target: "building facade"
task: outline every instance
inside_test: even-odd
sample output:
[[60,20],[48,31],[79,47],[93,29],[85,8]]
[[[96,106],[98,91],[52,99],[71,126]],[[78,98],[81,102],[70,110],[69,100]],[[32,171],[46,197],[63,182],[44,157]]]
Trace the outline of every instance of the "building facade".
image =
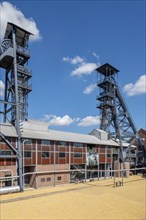
[[[22,142],[23,168],[24,182],[24,187],[31,187],[35,188],[47,186],[54,186],[60,184],[66,184],[71,182],[80,181],[92,178],[102,178],[111,176],[113,174],[109,171],[114,168],[114,161],[118,161],[119,149],[118,144],[108,138],[108,134],[104,131],[95,129],[88,135],[61,131],[49,130],[47,124],[41,122],[31,121],[27,121],[23,123]],[[6,143],[1,141],[0,144],[0,164],[1,170],[0,174],[1,178],[12,176],[17,176],[17,169],[16,164],[17,157],[7,145]],[[0,125],[1,127],[1,131],[8,139],[13,146],[17,148],[16,137],[17,139],[15,128],[10,124],[4,124],[6,123]],[[8,186],[17,184],[18,177],[5,181],[1,181],[1,186]]]
[[143,140],[145,151],[146,149],[146,130],[145,130],[141,128],[138,132],[140,136]]

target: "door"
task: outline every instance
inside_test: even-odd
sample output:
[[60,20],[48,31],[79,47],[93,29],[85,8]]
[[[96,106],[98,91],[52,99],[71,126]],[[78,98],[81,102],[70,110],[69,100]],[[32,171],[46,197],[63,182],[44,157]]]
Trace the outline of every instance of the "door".
[[[5,181],[5,186],[10,187],[8,186],[12,186],[12,180],[11,179],[7,179],[9,180]],[[10,177],[12,175],[10,174],[6,174],[5,177]]]
[[[25,186],[29,186],[30,184],[30,175],[25,175],[24,178],[24,182]],[[24,169],[24,173],[28,173],[31,172],[30,169],[30,167],[26,166]]]

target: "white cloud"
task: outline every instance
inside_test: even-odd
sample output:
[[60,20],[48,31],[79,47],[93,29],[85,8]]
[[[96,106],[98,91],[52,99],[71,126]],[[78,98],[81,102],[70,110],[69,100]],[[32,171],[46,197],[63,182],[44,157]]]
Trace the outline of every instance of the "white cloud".
[[73,123],[77,123],[77,126],[88,126],[99,125],[100,123],[100,116],[88,116],[82,119],[78,118],[80,117],[74,118],[73,118],[68,115],[66,115],[62,116],[62,117],[50,114],[44,114],[43,120],[42,118],[41,120],[46,122],[48,125],[49,126],[68,126],[72,124]]
[[100,116],[88,116],[84,118],[80,120],[80,122],[76,125],[81,126],[88,126],[99,125],[100,123]]
[[3,81],[0,80],[0,96],[1,98],[4,94],[5,86],[3,82]]
[[35,36],[31,36],[30,40],[31,39],[33,41],[41,39],[40,32],[35,22],[32,18],[26,18],[22,12],[15,6],[8,2],[3,1],[5,2],[0,3],[0,10],[1,28],[0,32],[1,31],[0,39],[2,40],[4,36],[4,33],[6,28],[7,22],[10,22],[15,24],[32,33]]
[[[89,62],[87,63],[85,58],[83,57],[77,56],[73,58],[67,57],[63,57],[63,59],[62,60],[71,64],[76,65],[78,66],[71,72],[71,76],[77,76],[88,75],[92,73],[100,64],[100,62],[96,63],[98,64],[94,63],[89,63]],[[94,56],[99,57],[95,54],[94,52]]]
[[97,87],[96,82],[94,85],[93,83],[91,84],[84,89],[83,93],[85,94],[89,94]]
[[69,115],[65,115],[62,117],[54,115],[50,115],[46,114],[45,113],[44,118],[43,120],[49,123],[47,124],[50,126],[67,126],[74,122],[75,121],[79,120],[77,119],[79,118],[75,119],[72,119]]
[[97,64],[93,63],[82,63],[82,65],[81,65],[74,70],[72,71],[71,76],[75,76],[88,75],[90,74],[98,67]]
[[96,57],[99,61],[99,55],[98,55],[94,52],[92,53],[94,57]]
[[74,65],[81,63],[85,62],[84,61],[84,58],[80,57],[81,56],[77,56],[73,58],[67,57],[63,57],[63,59],[62,60],[66,62],[68,62]]
[[134,83],[131,83],[127,84],[123,87],[123,91],[127,93],[128,96],[132,96],[140,94],[142,94],[146,93],[146,75],[141,75],[143,76],[140,76],[138,80]]

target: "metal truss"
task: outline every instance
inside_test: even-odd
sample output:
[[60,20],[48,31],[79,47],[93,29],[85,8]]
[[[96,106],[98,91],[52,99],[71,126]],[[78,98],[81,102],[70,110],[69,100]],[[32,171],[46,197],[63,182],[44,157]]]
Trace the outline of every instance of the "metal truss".
[[[142,139],[140,138],[138,134],[131,116],[125,103],[120,91],[118,84],[116,80],[116,76],[119,71],[114,67],[107,63],[96,69],[96,70],[100,76],[100,80],[97,85],[100,89],[100,93],[97,99],[99,101],[99,105],[96,107],[100,109],[101,117],[101,123],[100,128],[103,130],[107,131],[112,139],[119,143],[120,147],[120,153],[119,157],[121,162],[123,162],[123,167],[127,159],[130,152],[131,151],[133,151],[132,144],[137,140],[139,144],[139,146],[137,150],[136,148],[137,154],[137,158],[136,163],[140,163],[140,160],[142,163],[142,158],[146,157],[146,153]],[[125,150],[123,146],[124,142],[128,144],[126,148]]]
[[5,90],[4,99],[0,101],[2,111],[0,112],[3,117],[3,123],[9,122],[13,124],[16,130],[17,136],[17,141],[16,150],[2,133],[0,131],[0,136],[3,141],[12,149],[17,156],[17,161],[19,181],[20,190],[23,191],[22,172],[22,145],[21,134],[22,130],[21,125],[24,120],[27,120],[28,114],[28,94],[32,89],[30,83],[29,85],[29,80],[32,76],[31,71],[28,69],[27,64],[30,57],[29,53],[28,44],[30,33],[14,24],[8,22],[5,34],[4,39],[1,44],[0,49],[0,68],[5,69]]

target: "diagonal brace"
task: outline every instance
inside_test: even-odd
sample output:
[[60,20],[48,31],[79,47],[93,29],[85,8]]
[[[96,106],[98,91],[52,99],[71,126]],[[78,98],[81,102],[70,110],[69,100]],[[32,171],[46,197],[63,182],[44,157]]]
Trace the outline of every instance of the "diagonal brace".
[[0,131],[0,136],[2,139],[10,148],[14,153],[14,154],[19,155],[19,153],[16,149],[14,146],[13,148],[13,146],[1,132]]

